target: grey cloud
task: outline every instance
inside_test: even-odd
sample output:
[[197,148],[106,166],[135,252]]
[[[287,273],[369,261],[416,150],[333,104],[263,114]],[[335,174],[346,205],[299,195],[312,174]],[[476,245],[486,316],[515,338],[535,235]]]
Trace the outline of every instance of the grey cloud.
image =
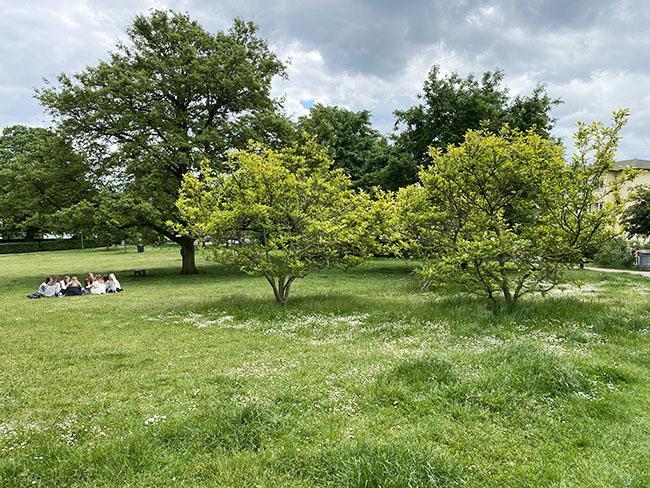
[[26,1],[0,0],[0,126],[12,123],[44,123],[45,118],[31,96],[33,88],[42,85],[42,77],[53,78],[60,72],[74,72],[104,57],[134,16],[153,8],[167,7],[188,12],[212,32],[227,27],[236,15],[259,23],[261,32],[283,57],[293,57],[289,82],[277,81],[275,93],[287,95],[287,106],[293,113],[301,113],[300,99],[310,99],[373,111],[376,124],[385,131],[392,129],[392,110],[412,104],[430,65],[439,63],[445,71],[480,72],[498,67],[504,69],[513,92],[530,90],[537,82],[547,82],[550,95],[563,97],[566,103],[556,109],[558,135],[569,135],[577,117],[603,119],[616,107],[629,106],[635,114],[625,132],[619,154],[623,157],[650,157],[650,99],[650,64],[645,53],[650,52],[650,13],[644,0],[519,0],[469,0],[396,2],[388,0],[281,0],[274,2],[259,0],[146,0]]

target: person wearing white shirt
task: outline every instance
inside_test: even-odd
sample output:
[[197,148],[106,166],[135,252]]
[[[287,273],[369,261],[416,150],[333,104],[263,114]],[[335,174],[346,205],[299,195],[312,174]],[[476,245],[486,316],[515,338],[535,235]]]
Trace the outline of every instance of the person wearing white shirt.
[[113,273],[108,274],[108,279],[106,282],[106,292],[108,293],[112,293],[121,292],[122,290],[121,285],[119,281]]
[[59,283],[61,288],[61,292],[64,293],[70,281],[71,280],[69,276],[65,276],[65,278],[61,281]]
[[42,292],[40,292],[41,296],[45,297],[49,297],[58,296],[61,291],[61,286],[57,276],[51,278],[47,285],[44,288]]
[[97,295],[106,293],[106,285],[102,275],[96,275],[95,278],[90,287],[90,294]]
[[39,295],[43,295],[43,293],[47,287],[52,278],[51,276],[47,276],[45,279],[38,288],[37,294],[38,293]]

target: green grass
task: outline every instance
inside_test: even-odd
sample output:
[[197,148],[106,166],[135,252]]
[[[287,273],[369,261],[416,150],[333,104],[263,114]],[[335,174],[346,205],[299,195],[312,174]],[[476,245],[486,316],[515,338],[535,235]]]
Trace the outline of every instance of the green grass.
[[[200,261],[201,275],[180,277],[178,250],[148,248],[144,254],[100,250],[0,256],[0,486],[164,486],[357,487],[474,486],[650,487],[650,280],[638,276],[575,272],[571,278],[584,282],[544,299],[527,298],[513,314],[495,316],[482,300],[464,296],[421,295],[407,262],[380,259],[346,273],[331,271],[317,273],[295,284],[287,308],[276,307],[269,286],[261,279]],[[88,272],[116,272],[126,291],[117,295],[26,300],[47,273],[84,275]],[[147,268],[148,277],[132,278],[129,269]]]

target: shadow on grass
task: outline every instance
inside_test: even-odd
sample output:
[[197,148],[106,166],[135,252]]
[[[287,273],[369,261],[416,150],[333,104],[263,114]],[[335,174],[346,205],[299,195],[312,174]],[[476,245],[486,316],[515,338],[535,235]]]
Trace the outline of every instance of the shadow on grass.
[[[138,267],[132,266],[127,268],[113,267],[104,270],[99,266],[88,269],[82,270],[71,267],[58,274],[59,277],[68,276],[77,276],[82,282],[90,271],[94,274],[100,273],[106,275],[113,272],[123,285],[130,285],[144,288],[154,286],[169,285],[180,286],[212,281],[216,279],[223,281],[238,280],[249,276],[239,271],[238,267],[213,264],[201,267],[201,273],[194,275],[181,275],[177,268],[163,267],[153,267],[143,266],[146,270],[146,276],[134,276],[133,270]],[[45,273],[9,277],[5,279],[8,284],[35,290],[43,280]],[[53,275],[58,273],[50,273]]]
[[[209,262],[198,264],[198,274],[190,275],[181,275],[179,267],[152,267],[145,264],[140,265],[132,264],[126,267],[122,266],[115,266],[105,270],[100,266],[95,266],[89,269],[76,269],[72,266],[64,270],[60,270],[52,274],[75,276],[83,279],[88,272],[106,274],[115,273],[122,283],[131,283],[143,286],[158,285],[162,282],[172,282],[176,285],[214,280],[227,281],[245,278],[257,279],[263,282],[263,277],[249,275],[241,271],[238,266],[221,264]],[[368,279],[384,279],[407,278],[412,276],[412,264],[395,260],[383,259],[375,261],[370,261],[350,270],[329,269],[316,271],[307,276],[301,283],[306,283],[310,281],[320,281],[324,278],[331,279],[341,279],[355,281],[362,281]],[[12,283],[34,283],[38,285],[48,271],[47,269],[40,273],[11,277]],[[142,268],[146,269],[146,276],[134,276],[133,270]]]
[[[261,277],[247,275],[234,266],[228,266],[212,263],[202,263],[198,275],[181,276],[177,267],[168,266],[147,268],[147,277],[133,277],[131,267],[108,269],[103,272],[115,272],[127,292],[151,294],[157,289],[178,289],[180,295],[198,298],[192,310],[198,312],[219,309],[239,319],[252,318],[272,320],[290,313],[381,316],[383,320],[398,319],[410,319],[422,321],[439,321],[458,326],[460,332],[469,335],[481,335],[509,325],[533,328],[557,327],[563,324],[592,324],[597,332],[609,334],[643,329],[642,317],[624,320],[612,307],[608,299],[592,299],[577,297],[548,297],[544,299],[526,296],[513,311],[494,313],[487,299],[465,294],[423,294],[418,291],[419,282],[411,275],[414,262],[390,259],[376,259],[348,271],[334,270],[321,270],[296,283],[286,307],[276,305],[270,288]],[[629,277],[576,271],[571,274],[571,278],[586,277],[591,280],[595,276],[614,287],[629,285]],[[25,292],[31,292],[43,277],[32,275],[12,278],[17,291],[25,284]],[[185,311],[189,305],[178,306],[171,301],[163,307],[170,311]],[[83,272],[70,270],[70,275],[85,276]],[[581,340],[580,335],[574,335],[577,342]]]
[[[232,316],[238,321],[254,318],[264,320],[281,320],[293,315],[335,315],[340,316],[367,315],[369,320],[378,319],[382,321],[399,320],[410,320],[422,322],[444,322],[463,335],[479,335],[492,334],[499,331],[510,332],[521,326],[531,329],[567,330],[580,325],[591,325],[597,332],[616,333],[634,329],[634,322],[622,317],[607,304],[572,297],[536,299],[522,302],[512,312],[495,314],[487,300],[472,296],[455,295],[447,296],[431,296],[414,292],[375,297],[347,292],[324,292],[320,293],[298,292],[291,297],[288,304],[283,307],[276,304],[270,289],[257,288],[251,294],[237,293],[219,295],[198,305],[191,311],[210,314],[216,310]],[[181,313],[186,308],[178,308]]]

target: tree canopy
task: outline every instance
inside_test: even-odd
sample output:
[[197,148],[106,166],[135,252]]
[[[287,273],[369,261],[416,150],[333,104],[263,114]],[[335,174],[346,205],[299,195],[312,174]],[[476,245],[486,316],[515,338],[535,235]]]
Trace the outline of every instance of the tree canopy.
[[184,273],[195,273],[193,236],[179,236],[165,225],[168,220],[183,224],[175,205],[183,175],[196,170],[200,161],[208,158],[216,169],[225,161],[227,151],[244,146],[250,138],[276,143],[287,131],[287,125],[278,111],[279,105],[270,95],[271,79],[285,74],[284,65],[257,34],[256,25],[237,20],[227,32],[210,33],[186,15],[168,11],[154,11],[148,15],[136,17],[127,31],[128,42],[118,44],[107,60],[71,76],[62,73],[57,83],[38,92],[38,98],[59,124],[61,131],[71,136],[90,161],[110,196],[98,199],[100,212],[112,215],[120,228],[136,227],[155,232],[181,245]]
[[375,183],[375,174],[384,164],[388,147],[386,139],[380,132],[373,128],[370,118],[371,114],[366,110],[355,112],[340,107],[315,104],[310,110],[309,115],[300,117],[298,123],[298,129],[314,136],[317,142],[326,148],[329,156],[337,168],[342,168],[356,186],[369,187]]
[[419,103],[407,109],[395,111],[396,120],[394,141],[397,152],[389,159],[386,174],[392,174],[400,182],[413,183],[417,178],[418,166],[430,164],[429,147],[444,149],[449,145],[462,143],[467,130],[485,128],[497,133],[505,123],[514,129],[527,130],[533,128],[538,135],[548,138],[554,122],[550,114],[552,107],[561,101],[549,97],[543,85],[536,86],[530,95],[510,97],[507,88],[503,86],[504,73],[500,70],[484,73],[479,80],[473,73],[463,78],[457,72],[444,77],[438,66],[433,66],[425,81]]
[[507,306],[514,305],[523,294],[548,291],[560,282],[562,270],[581,262],[593,247],[611,239],[621,207],[619,195],[621,185],[629,178],[627,174],[606,187],[603,182],[615,155],[620,130],[627,118],[627,111],[615,112],[611,128],[599,123],[579,125],[575,137],[576,152],[570,162],[565,163],[561,146],[531,130],[525,132],[505,126],[496,134],[485,129],[468,131],[462,143],[448,148],[446,152],[431,148],[432,163],[420,171],[420,184],[403,189],[399,194],[401,220],[413,253],[425,261],[420,271],[427,285],[451,284],[486,294],[496,305],[500,294]]
[[182,219],[188,223],[184,230],[192,235],[209,236],[210,244],[204,249],[209,257],[220,262],[237,264],[246,272],[263,275],[272,287],[277,304],[286,305],[292,283],[317,269],[334,266],[346,268],[355,265],[379,245],[380,240],[376,238],[384,223],[381,213],[387,206],[376,206],[367,194],[353,189],[350,180],[341,169],[332,169],[332,162],[324,150],[311,141],[304,144],[280,151],[258,146],[234,153],[228,166],[230,171],[213,173],[208,165],[203,167],[200,175],[188,174],[184,180],[178,204]]
[[32,238],[46,233],[69,230],[57,216],[61,212],[83,200],[92,199],[94,194],[90,181],[86,178],[90,169],[85,159],[75,152],[63,138],[48,129],[17,125],[5,128],[0,136],[0,234],[4,238]]

